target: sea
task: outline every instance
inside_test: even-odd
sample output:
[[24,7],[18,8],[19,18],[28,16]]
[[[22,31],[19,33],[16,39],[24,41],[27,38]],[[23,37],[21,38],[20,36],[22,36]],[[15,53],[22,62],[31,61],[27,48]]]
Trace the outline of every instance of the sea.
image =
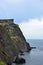
[[22,64],[14,64],[14,63],[11,65],[43,65],[43,39],[27,39],[27,43],[28,41],[31,47],[36,47],[36,48],[31,50],[31,51],[26,53],[25,51],[24,56],[22,56],[26,61],[26,63]]

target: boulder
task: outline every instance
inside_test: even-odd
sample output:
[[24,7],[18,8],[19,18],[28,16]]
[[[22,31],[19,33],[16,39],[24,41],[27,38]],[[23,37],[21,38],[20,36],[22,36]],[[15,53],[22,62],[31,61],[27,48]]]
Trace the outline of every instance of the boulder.
[[15,62],[14,60],[13,63],[22,64],[26,62],[24,58],[16,58]]

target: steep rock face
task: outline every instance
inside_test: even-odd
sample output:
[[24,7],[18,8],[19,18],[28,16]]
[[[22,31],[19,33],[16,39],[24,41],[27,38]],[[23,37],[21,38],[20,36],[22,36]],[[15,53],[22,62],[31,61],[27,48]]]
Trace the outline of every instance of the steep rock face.
[[[18,25],[13,23],[14,22],[12,18],[11,20],[6,20],[1,21],[3,25],[7,31],[10,36],[10,37],[13,41],[14,43],[13,44],[17,46],[15,47],[17,47],[19,51],[24,51],[22,52],[30,50],[30,45],[26,42],[25,38],[22,33]],[[4,21],[4,23],[2,22]]]
[[15,45],[13,45],[13,42],[10,37],[7,33],[6,28],[5,30],[4,26],[0,25],[0,60],[4,61],[8,63],[10,62],[11,64],[14,58],[15,60],[15,58],[18,54],[17,49]]

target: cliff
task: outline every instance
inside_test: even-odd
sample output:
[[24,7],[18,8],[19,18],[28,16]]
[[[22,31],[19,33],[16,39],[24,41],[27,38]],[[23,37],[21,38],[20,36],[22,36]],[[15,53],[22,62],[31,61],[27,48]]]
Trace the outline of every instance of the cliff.
[[6,29],[2,26],[0,24],[0,60],[7,62],[5,63],[9,63],[13,62],[14,58],[18,55],[17,49],[15,45],[12,44],[15,42],[12,41],[10,37],[7,33]]
[[14,60],[15,60],[15,59],[18,55],[18,54],[22,52],[29,51],[31,49],[29,43],[27,43],[25,37],[24,38],[23,34],[20,29],[18,25],[16,23],[15,25],[13,19],[6,19],[4,20],[0,20],[0,59],[7,62],[11,62],[10,63]]

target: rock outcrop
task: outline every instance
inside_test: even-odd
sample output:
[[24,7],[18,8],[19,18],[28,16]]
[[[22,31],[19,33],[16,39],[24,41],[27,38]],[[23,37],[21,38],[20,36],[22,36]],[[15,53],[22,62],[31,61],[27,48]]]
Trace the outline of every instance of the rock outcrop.
[[6,19],[4,20],[0,20],[0,58],[3,62],[4,61],[8,63],[12,63],[13,61],[14,60],[15,60],[19,53],[25,52],[30,50],[31,49],[29,43],[27,43],[25,37],[24,38],[23,34],[20,29],[18,25],[16,23],[15,25],[13,19]]

